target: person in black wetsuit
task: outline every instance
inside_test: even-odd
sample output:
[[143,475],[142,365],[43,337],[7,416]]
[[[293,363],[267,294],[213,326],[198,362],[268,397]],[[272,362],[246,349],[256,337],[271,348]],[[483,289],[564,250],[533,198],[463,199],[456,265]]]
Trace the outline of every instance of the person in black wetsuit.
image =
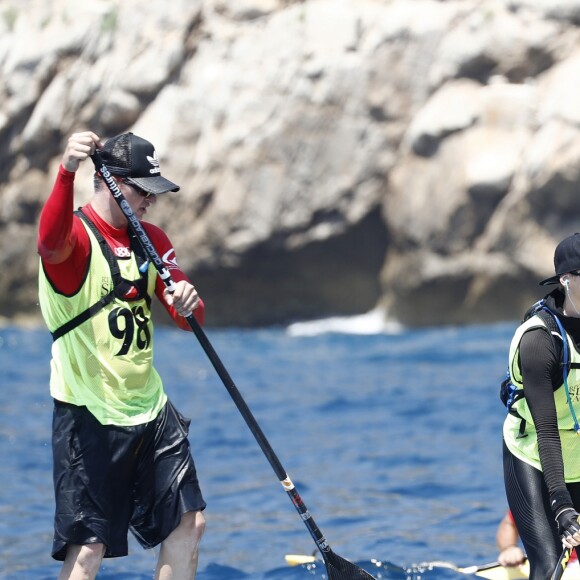
[[[523,390],[524,397],[513,405],[519,416],[508,414],[504,423],[503,440],[504,479],[508,503],[530,563],[530,580],[545,580],[552,575],[564,546],[570,548],[580,545],[580,429],[577,418],[580,414],[580,234],[573,234],[559,243],[555,251],[554,262],[556,275],[541,282],[540,285],[559,284],[556,288],[545,297],[545,305],[559,318],[565,334],[551,330],[543,317],[536,314],[524,322],[516,331],[511,343],[509,368],[512,383]],[[569,365],[567,374],[562,364],[564,348],[563,338],[567,342]]]

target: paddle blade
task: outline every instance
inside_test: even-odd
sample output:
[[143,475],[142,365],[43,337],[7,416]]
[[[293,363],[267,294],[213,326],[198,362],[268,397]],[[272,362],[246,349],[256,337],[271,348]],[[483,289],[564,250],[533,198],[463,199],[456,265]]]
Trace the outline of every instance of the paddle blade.
[[328,574],[328,580],[376,580],[372,575],[353,563],[339,556],[331,551],[323,554],[322,553]]
[[477,571],[475,575],[490,580],[506,580],[527,579],[529,576],[529,564],[527,560],[522,566],[512,567],[507,567],[505,568],[500,566],[486,570]]
[[305,555],[291,554],[287,554],[289,555],[285,555],[285,560],[289,566],[295,566],[312,563],[316,561],[315,556]]

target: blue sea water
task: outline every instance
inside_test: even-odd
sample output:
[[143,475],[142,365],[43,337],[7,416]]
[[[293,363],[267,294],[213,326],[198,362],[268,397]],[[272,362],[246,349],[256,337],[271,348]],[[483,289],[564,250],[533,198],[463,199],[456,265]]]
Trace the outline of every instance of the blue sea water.
[[[211,341],[333,551],[370,571],[377,578],[440,579],[461,577],[444,567],[426,571],[417,564],[446,560],[464,566],[496,560],[495,530],[506,508],[501,469],[501,425],[505,414],[498,397],[498,386],[506,368],[508,343],[516,324],[488,325],[370,333],[329,332],[329,325],[311,328],[206,331]],[[207,506],[207,531],[201,546],[198,579],[203,580],[325,578],[324,566],[290,568],[284,561],[285,554],[311,554],[316,548],[307,530],[230,397],[194,337],[177,329],[156,329],[156,365],[176,406],[192,420],[190,439]],[[45,329],[0,328],[0,578],[11,580],[55,579],[60,566],[50,558],[53,509],[50,434],[52,404],[48,392],[50,338]],[[152,578],[157,553],[143,550],[132,539],[128,558],[106,560],[98,578],[143,579]]]

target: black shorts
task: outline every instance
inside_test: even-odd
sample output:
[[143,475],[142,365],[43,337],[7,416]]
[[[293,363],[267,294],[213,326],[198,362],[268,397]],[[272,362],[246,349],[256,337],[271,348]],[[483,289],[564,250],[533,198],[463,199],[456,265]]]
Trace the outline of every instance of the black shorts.
[[201,493],[188,440],[189,420],[184,418],[168,401],[156,419],[148,423],[130,427],[107,426],[101,425],[86,408],[56,401],[53,416],[53,471],[56,503],[55,526],[52,555],[55,560],[64,560],[68,544],[83,545],[102,542],[105,546],[105,557],[125,556],[128,552],[128,530],[130,529],[144,548],[151,548],[159,544],[179,525],[182,515],[187,512],[203,510],[206,505]]

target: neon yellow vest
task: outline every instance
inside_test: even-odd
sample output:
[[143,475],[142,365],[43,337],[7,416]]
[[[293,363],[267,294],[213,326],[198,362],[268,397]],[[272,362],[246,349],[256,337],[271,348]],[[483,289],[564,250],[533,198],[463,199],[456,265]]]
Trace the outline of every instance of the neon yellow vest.
[[[51,366],[50,393],[57,400],[85,407],[104,425],[132,426],[147,422],[155,418],[167,400],[160,377],[153,365],[152,355],[153,339],[153,327],[150,308],[145,299],[129,301],[117,298],[89,319],[53,342]],[[48,329],[52,332],[98,301],[113,288],[110,267],[95,237],[84,222],[91,244],[87,275],[80,289],[73,296],[65,296],[55,291],[47,277],[41,264],[39,271],[39,298],[41,310]],[[137,280],[140,276],[135,256],[131,252],[131,259],[118,260],[121,276],[129,280]],[[149,267],[147,282],[147,294],[153,296],[157,271]]]
[[[519,437],[521,419],[512,415],[508,414],[505,420],[503,430],[504,440],[510,452],[523,461],[541,470],[537,440],[537,433],[525,397],[515,403],[513,407],[526,422],[525,437]],[[562,385],[554,393],[558,424],[563,456],[565,477],[566,482],[580,482],[580,438],[573,429],[573,421],[566,397],[565,390]],[[521,369],[519,365],[519,352],[520,344],[523,334],[530,329],[545,326],[542,320],[536,315],[525,322],[517,329],[510,345],[509,360],[509,370],[511,379],[514,385],[525,390],[522,380]],[[568,386],[575,413],[580,416],[580,369],[571,368],[568,375]],[[574,347],[573,342],[566,333],[565,339],[568,341],[571,363],[580,363],[580,355]]]

